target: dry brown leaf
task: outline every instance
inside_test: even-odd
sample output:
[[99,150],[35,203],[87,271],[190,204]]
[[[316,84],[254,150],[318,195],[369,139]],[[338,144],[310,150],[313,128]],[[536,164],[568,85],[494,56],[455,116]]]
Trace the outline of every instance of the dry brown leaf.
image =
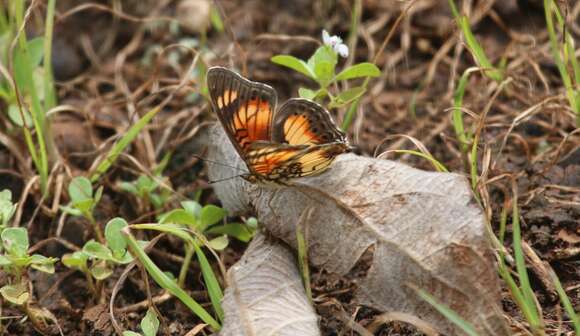
[[[423,289],[457,312],[477,329],[480,335],[509,335],[508,330],[504,322],[500,305],[498,280],[493,263],[493,254],[488,243],[483,212],[473,201],[469,186],[465,178],[456,174],[421,171],[396,162],[363,157],[348,154],[340,156],[329,170],[319,176],[299,179],[293,182],[298,186],[275,188],[262,188],[237,178],[215,184],[215,191],[225,207],[232,214],[252,212],[256,214],[262,226],[275,236],[296,248],[295,227],[301,214],[309,206],[314,206],[316,210],[308,219],[309,237],[309,260],[312,265],[342,275],[348,274],[366,251],[373,254],[371,265],[366,275],[358,280],[357,298],[359,303],[387,312],[394,311],[412,314],[432,324],[444,334],[462,334],[455,326],[415,294],[410,285]],[[211,132],[209,153],[211,160],[239,167],[244,167],[220,126]],[[210,163],[210,178],[216,180],[239,174],[229,167]]]
[[295,258],[288,248],[278,241],[268,239],[259,232],[253,239],[241,260],[236,263],[228,272],[228,285],[222,303],[225,314],[223,329],[219,332],[221,336],[235,335],[256,336],[260,335],[301,336],[320,335],[317,315],[307,299],[295,262]]

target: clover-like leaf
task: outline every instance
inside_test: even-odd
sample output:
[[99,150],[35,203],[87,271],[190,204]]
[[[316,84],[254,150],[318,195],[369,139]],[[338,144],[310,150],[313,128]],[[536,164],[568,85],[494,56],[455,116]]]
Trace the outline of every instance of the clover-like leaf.
[[102,260],[112,260],[112,253],[109,248],[94,240],[91,240],[85,244],[82,251],[91,258]]
[[62,259],[62,263],[66,266],[70,268],[85,268],[86,266],[87,261],[89,257],[87,254],[82,251],[75,251],[75,252],[71,254],[67,254],[63,255]]
[[12,204],[12,194],[10,190],[7,189],[0,192],[0,225],[4,226],[8,224],[14,213],[16,209],[16,204]]
[[103,280],[109,277],[113,272],[113,271],[104,261],[100,261],[91,266],[90,271],[91,275],[96,279],[99,280]]
[[11,227],[3,230],[1,235],[2,241],[3,246],[8,253],[9,254],[14,257],[21,258],[27,257],[28,255],[29,242],[27,230],[21,227]]
[[147,311],[146,315],[145,316],[142,320],[140,324],[141,328],[143,332],[144,336],[155,336],[157,333],[160,324],[156,313],[154,309],[150,307]]
[[42,272],[52,274],[56,271],[54,266],[55,262],[59,259],[53,258],[49,258],[39,254],[35,254],[31,256],[30,261],[30,266],[35,269]]
[[312,68],[307,63],[302,60],[290,55],[277,55],[271,58],[272,62],[292,69],[303,74],[309,78],[316,79],[316,76]]
[[163,215],[161,217],[159,220],[159,223],[164,224],[181,224],[191,226],[197,228],[199,224],[199,220],[190,212],[184,209],[174,209]]
[[3,286],[0,290],[0,293],[4,299],[14,304],[18,305],[22,305],[27,302],[30,296],[27,289],[27,285],[20,283],[16,284]]
[[381,72],[379,68],[375,64],[366,62],[364,63],[360,63],[347,68],[340,72],[335,78],[335,80],[344,80],[363,77],[376,77],[380,76]]
[[78,176],[73,178],[69,185],[68,189],[69,195],[73,204],[83,201],[92,199],[93,197],[92,189],[92,185],[89,179],[83,176]]
[[114,254],[121,256],[125,253],[127,246],[126,242],[121,233],[122,229],[128,226],[128,224],[123,218],[117,217],[112,219],[106,224],[105,231],[105,236],[107,243],[107,245]]
[[201,209],[200,224],[199,228],[202,232],[209,226],[219,222],[228,214],[223,208],[218,207],[214,205],[206,205]]
[[202,207],[198,202],[190,200],[186,200],[181,202],[181,206],[187,211],[193,215],[197,217],[199,217],[201,214]]
[[208,246],[215,250],[219,251],[223,250],[228,246],[229,242],[227,235],[224,234],[224,235],[216,237],[217,238],[212,239],[208,242]]

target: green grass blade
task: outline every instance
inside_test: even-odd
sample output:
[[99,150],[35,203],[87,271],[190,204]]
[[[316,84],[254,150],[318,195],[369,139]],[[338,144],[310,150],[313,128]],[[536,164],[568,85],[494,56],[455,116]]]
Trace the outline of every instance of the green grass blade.
[[44,71],[44,108],[46,112],[56,105],[56,97],[53,84],[52,61],[52,42],[53,36],[54,16],[56,0],[48,0],[45,27],[44,50],[44,57],[43,61]]
[[445,305],[439,302],[431,295],[425,291],[414,286],[410,286],[420,297],[431,305],[440,313],[447,318],[451,322],[456,325],[468,335],[471,336],[479,336],[479,335],[473,325],[466,321],[458,314],[454,311]]
[[471,31],[469,20],[466,16],[460,14],[457,9],[453,0],[448,0],[449,4],[458,26],[461,30],[465,38],[465,40],[469,48],[480,67],[484,68],[484,74],[489,78],[500,83],[503,79],[503,75],[501,71],[493,66],[487,57],[483,49]]
[[573,326],[577,335],[580,335],[580,316],[576,313],[572,304],[570,300],[562,286],[561,282],[553,270],[550,269],[549,275],[558,293],[561,302],[566,312],[570,317]]
[[130,250],[140,261],[157,284],[175,296],[181,301],[195,314],[203,321],[212,327],[215,331],[219,331],[221,327],[219,323],[199,304],[192,298],[173,280],[167,276],[164,272],[160,270],[139,245],[128,229],[124,229],[122,232]]
[[394,150],[391,152],[409,154],[415,155],[428,160],[438,172],[449,172],[447,168],[437,160],[431,156],[426,154],[425,153],[413,150]]
[[193,246],[195,250],[197,258],[199,262],[202,273],[208,292],[211,301],[219,320],[223,321],[224,317],[224,312],[221,306],[221,302],[223,298],[223,293],[220,286],[219,282],[212,268],[205,255],[198,245],[194,244]]
[[523,304],[528,308],[529,312],[528,321],[533,329],[536,330],[542,329],[542,322],[536,307],[533,290],[532,290],[526,267],[524,254],[521,243],[521,233],[519,215],[519,209],[517,203],[517,197],[514,197],[513,201],[512,218],[513,242],[514,257],[516,265],[516,270],[520,281],[520,285],[523,296]]
[[149,111],[127,131],[119,141],[115,143],[107,155],[99,164],[91,176],[91,182],[95,182],[99,179],[101,175],[105,173],[117,159],[118,157],[135,138],[139,133],[151,120],[161,109],[158,106]]

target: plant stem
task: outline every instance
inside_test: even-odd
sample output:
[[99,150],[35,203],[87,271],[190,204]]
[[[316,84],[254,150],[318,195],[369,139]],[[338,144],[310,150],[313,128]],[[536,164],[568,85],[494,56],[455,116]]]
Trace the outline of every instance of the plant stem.
[[182,263],[178,279],[178,285],[183,288],[184,286],[187,274],[191,261],[192,257],[194,253],[195,252],[193,248],[190,244],[186,244],[185,247],[185,254],[183,263]]

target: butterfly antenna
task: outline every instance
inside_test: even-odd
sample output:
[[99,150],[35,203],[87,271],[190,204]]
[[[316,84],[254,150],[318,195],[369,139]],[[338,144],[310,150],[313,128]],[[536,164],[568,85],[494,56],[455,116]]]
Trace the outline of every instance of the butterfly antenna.
[[[227,167],[241,171],[246,172],[246,170],[230,165],[215,161],[207,159],[195,154],[191,155],[203,161],[209,162],[210,163],[219,165]],[[238,176],[240,176],[239,174]]]
[[208,181],[209,184],[212,184],[222,182],[229,180],[246,175],[247,174],[239,174],[241,175],[236,175],[221,179],[218,180]]

